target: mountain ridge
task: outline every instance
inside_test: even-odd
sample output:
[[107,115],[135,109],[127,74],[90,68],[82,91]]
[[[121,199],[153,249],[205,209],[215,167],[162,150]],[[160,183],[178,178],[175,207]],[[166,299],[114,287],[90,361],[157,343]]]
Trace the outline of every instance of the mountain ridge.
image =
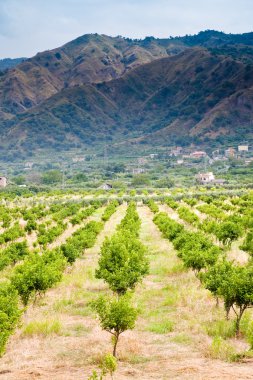
[[[164,39],[147,38],[143,40],[132,40],[119,37],[110,37],[103,35],[85,35],[58,48],[44,53],[39,53],[8,72],[5,77],[0,79],[0,107],[2,138],[2,150],[9,149],[24,152],[28,149],[34,152],[38,149],[54,149],[61,150],[84,146],[97,146],[107,140],[113,145],[121,141],[160,145],[178,143],[223,143],[234,141],[244,131],[246,139],[252,138],[253,76],[253,33],[242,35],[227,35],[221,32],[207,31],[197,35]],[[26,87],[28,75],[30,83]]]

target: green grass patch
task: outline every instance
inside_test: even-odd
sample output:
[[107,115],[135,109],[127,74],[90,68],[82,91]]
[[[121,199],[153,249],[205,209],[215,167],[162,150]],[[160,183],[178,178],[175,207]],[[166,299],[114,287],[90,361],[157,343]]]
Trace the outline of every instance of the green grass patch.
[[165,320],[163,321],[158,321],[150,323],[148,327],[147,328],[148,331],[158,334],[166,334],[173,331],[174,325],[175,324],[171,321],[169,320]]
[[27,337],[40,336],[45,337],[56,334],[57,335],[61,335],[62,329],[62,325],[60,321],[58,320],[47,320],[43,321],[33,321],[29,323],[24,327],[22,332],[22,336]]
[[237,355],[234,347],[220,337],[215,337],[209,347],[208,352],[208,356],[212,358],[213,359],[218,359],[230,362],[233,362],[238,360],[238,355]]
[[230,338],[235,336],[235,325],[234,321],[228,320],[230,321],[224,320],[217,320],[219,321],[212,322],[208,322],[208,323],[205,328],[208,335],[212,337],[220,337],[224,339]]
[[179,334],[174,336],[170,339],[171,341],[172,342],[180,344],[184,344],[187,345],[192,343],[192,338],[189,336],[185,334]]

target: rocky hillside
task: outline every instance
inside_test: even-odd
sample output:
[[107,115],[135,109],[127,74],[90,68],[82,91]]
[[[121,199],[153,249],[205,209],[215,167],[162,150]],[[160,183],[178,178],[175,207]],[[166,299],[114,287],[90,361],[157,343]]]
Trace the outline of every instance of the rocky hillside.
[[39,54],[10,70],[0,78],[0,107],[2,138],[2,147],[24,152],[48,148],[63,150],[79,146],[97,146],[106,140],[117,146],[139,143],[146,144],[169,145],[173,143],[221,143],[234,141],[239,138],[252,139],[253,81],[253,33],[241,35],[227,35],[219,32],[207,31],[197,35],[177,38],[159,39],[149,37],[144,40],[132,40],[119,37],[112,37],[96,35],[85,35],[57,49]]

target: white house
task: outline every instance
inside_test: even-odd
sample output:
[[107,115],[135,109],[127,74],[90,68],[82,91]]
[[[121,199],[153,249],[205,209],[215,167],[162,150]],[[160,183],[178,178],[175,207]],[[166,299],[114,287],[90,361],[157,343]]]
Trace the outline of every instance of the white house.
[[112,185],[110,184],[106,183],[104,184],[99,187],[99,189],[106,190],[111,190],[112,189]]
[[196,175],[196,177],[197,181],[204,184],[205,183],[210,183],[214,181],[215,180],[215,176],[214,176],[213,172],[208,172],[206,173],[200,173]]
[[248,152],[249,148],[248,145],[244,144],[246,145],[239,145],[238,147],[238,151],[241,152]]

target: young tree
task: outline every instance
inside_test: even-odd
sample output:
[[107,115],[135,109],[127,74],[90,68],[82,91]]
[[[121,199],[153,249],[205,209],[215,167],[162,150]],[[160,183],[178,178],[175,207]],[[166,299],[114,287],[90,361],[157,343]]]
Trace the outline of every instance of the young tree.
[[111,290],[119,294],[125,294],[129,289],[133,289],[142,279],[148,272],[149,268],[148,260],[145,256],[146,250],[142,243],[137,239],[133,237],[128,233],[117,233],[110,239],[106,239],[103,244],[101,249],[99,261],[99,267],[96,271],[96,278],[101,279],[108,283]]
[[[229,284],[229,279],[232,273],[233,269],[233,263],[228,261],[224,259],[225,260],[219,261],[214,265],[209,267],[208,271],[199,274],[199,278],[204,285],[206,289],[207,289],[215,296],[217,301],[218,306],[218,298],[222,296],[222,284],[224,283]],[[232,306],[229,300],[224,300],[224,305],[226,312],[226,319],[228,319],[231,306]]]
[[113,356],[116,357],[117,346],[119,339],[120,335],[126,330],[134,328],[137,316],[137,310],[131,305],[130,298],[128,294],[118,297],[104,297],[102,296],[92,303],[92,307],[97,314],[100,321],[101,328],[106,331],[113,335]]
[[232,263],[225,261],[218,263],[213,267],[211,267],[207,273],[201,275],[203,281],[207,289],[209,289],[215,296],[222,297],[224,301],[224,305],[228,316],[228,313],[231,307],[236,315],[236,335],[239,336],[240,322],[242,317],[246,309],[253,306],[253,268],[252,264],[242,267],[233,265]]
[[225,304],[230,304],[236,316],[236,335],[239,335],[241,319],[246,309],[253,306],[253,269],[252,265],[242,267],[234,266],[232,272],[230,276],[229,281],[222,283],[221,291],[221,295],[223,296]]

